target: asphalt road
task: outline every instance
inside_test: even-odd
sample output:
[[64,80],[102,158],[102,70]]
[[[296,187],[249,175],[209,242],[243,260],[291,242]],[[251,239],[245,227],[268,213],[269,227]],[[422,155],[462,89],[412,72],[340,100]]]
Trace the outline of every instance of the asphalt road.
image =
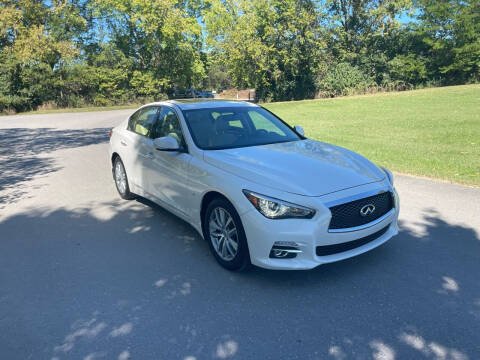
[[401,198],[401,233],[384,246],[352,259],[303,272],[279,272],[255,269],[247,273],[230,273],[216,264],[206,244],[189,225],[146,201],[123,201],[118,197],[112,180],[107,152],[109,128],[118,123],[132,111],[122,111],[0,117],[0,359],[315,359],[480,359],[480,189],[476,189],[404,176],[396,176],[396,185]]

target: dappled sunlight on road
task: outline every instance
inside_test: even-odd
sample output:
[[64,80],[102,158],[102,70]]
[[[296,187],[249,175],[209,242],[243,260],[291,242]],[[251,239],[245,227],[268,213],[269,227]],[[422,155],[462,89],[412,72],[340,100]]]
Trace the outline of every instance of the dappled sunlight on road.
[[444,289],[439,292],[443,293],[454,292],[458,292],[459,290],[459,286],[456,280],[450,277],[444,276],[442,278],[443,280],[443,282],[442,287]]
[[60,352],[67,353],[73,349],[77,341],[83,338],[89,339],[91,340],[98,336],[107,326],[104,322],[98,322],[96,317],[95,317],[87,321],[78,321],[73,324],[72,327],[73,332],[67,335],[63,344],[59,345],[54,348],[54,352]]
[[342,360],[346,359],[346,355],[343,351],[340,346],[334,345],[332,346],[330,346],[328,353],[333,359],[338,360]]
[[238,344],[237,342],[232,340],[228,340],[217,345],[216,353],[216,357],[220,359],[226,359],[230,357],[232,357],[237,353],[238,349]]
[[395,358],[395,353],[394,349],[390,346],[379,340],[374,340],[369,343],[370,346],[373,350],[373,359],[376,360],[394,360]]
[[[8,341],[3,347],[5,354],[19,352],[16,339],[27,338],[41,358],[74,359],[133,359],[150,357],[172,359],[215,359],[256,358],[259,354],[284,355],[294,354],[303,359],[330,358],[340,360],[354,358],[403,359],[474,360],[480,352],[475,336],[480,332],[480,284],[472,274],[479,273],[480,239],[474,228],[449,222],[437,211],[427,207],[421,209],[413,221],[402,221],[400,234],[378,249],[345,261],[302,272],[276,272],[255,268],[247,273],[231,273],[217,265],[206,243],[191,226],[147,200],[124,201],[114,197],[113,184],[110,178],[100,180],[110,185],[101,199],[80,192],[73,203],[66,199],[60,204],[25,204],[0,219],[0,328],[11,328]],[[98,163],[108,165],[107,158]],[[102,176],[110,176],[108,168]],[[82,189],[80,180],[75,189]]]
[[159,287],[163,287],[166,284],[168,280],[166,279],[161,279],[155,282],[155,286],[161,288]]
[[[424,358],[429,358],[439,360],[466,360],[470,357],[458,350],[453,348],[449,348],[434,341],[427,341],[421,336],[417,334],[403,332],[399,337],[400,341],[411,347],[419,352],[419,355],[423,355]],[[456,336],[453,333],[452,336]]]
[[131,358],[130,353],[128,350],[124,350],[126,351],[123,351],[119,354],[118,359],[119,360],[129,360]]
[[127,335],[131,332],[133,328],[133,324],[131,322],[127,322],[119,327],[114,329],[110,332],[110,336],[113,337],[123,336]]

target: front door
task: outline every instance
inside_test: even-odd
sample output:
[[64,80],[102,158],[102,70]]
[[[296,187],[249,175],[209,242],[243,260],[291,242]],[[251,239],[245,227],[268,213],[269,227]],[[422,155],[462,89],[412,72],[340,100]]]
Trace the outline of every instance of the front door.
[[[192,156],[185,151],[163,151],[155,149],[152,140],[150,166],[146,167],[146,190],[157,199],[163,201],[186,217],[188,217],[189,189],[189,166]],[[186,145],[180,123],[175,111],[171,108],[163,105],[152,131],[152,137],[157,138],[167,136],[172,136],[177,140],[182,148],[186,150]]]

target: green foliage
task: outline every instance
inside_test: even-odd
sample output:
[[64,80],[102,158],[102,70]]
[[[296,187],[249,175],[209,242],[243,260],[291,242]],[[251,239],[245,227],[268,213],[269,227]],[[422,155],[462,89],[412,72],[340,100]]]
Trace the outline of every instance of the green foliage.
[[438,77],[443,78],[445,83],[463,83],[474,80],[478,81],[480,77],[480,2],[476,0],[417,0],[417,6],[419,10],[418,24],[415,30],[425,45],[427,55],[430,59],[429,70],[431,77]]
[[220,92],[226,89],[232,88],[233,86],[232,80],[229,74],[226,66],[221,62],[217,60],[216,54],[212,53],[214,54],[210,54],[209,59],[206,61],[207,75],[203,82],[203,88]]
[[[28,111],[47,103],[59,107],[121,104],[162,99],[175,88],[199,88],[221,90],[232,88],[255,88],[258,100],[269,101],[312,98],[316,95],[329,96],[344,95],[376,89],[403,89],[434,85],[458,84],[480,81],[480,2],[476,0],[252,0],[51,0],[0,0],[0,111]],[[398,19],[409,15],[414,21],[402,24]]]
[[357,67],[353,66],[348,63],[340,63],[330,69],[325,77],[318,80],[318,86],[319,90],[323,96],[330,97],[342,95],[350,95],[352,94],[366,91],[371,87],[375,86],[373,79],[363,72]]
[[231,1],[211,0],[204,14],[209,45],[215,48],[232,77],[235,86],[255,88],[257,96],[262,99],[273,100],[300,99],[313,96],[315,92],[314,82],[316,69],[323,56],[321,49],[324,45],[323,40],[320,34],[322,30],[319,23],[320,10],[314,1],[275,0],[261,0],[252,2],[247,0]]
[[388,63],[389,72],[393,80],[399,81],[403,81],[410,84],[418,84],[422,82],[427,79],[427,71],[425,61],[424,59],[420,59],[412,54],[407,55],[398,55]]
[[128,58],[132,59],[136,70],[150,73],[164,90],[171,83],[178,86],[189,87],[200,83],[205,76],[204,67],[200,57],[202,35],[201,28],[194,16],[198,6],[195,2],[172,0],[146,1],[133,0],[93,0],[96,14],[105,18],[108,27],[113,38],[112,43]]

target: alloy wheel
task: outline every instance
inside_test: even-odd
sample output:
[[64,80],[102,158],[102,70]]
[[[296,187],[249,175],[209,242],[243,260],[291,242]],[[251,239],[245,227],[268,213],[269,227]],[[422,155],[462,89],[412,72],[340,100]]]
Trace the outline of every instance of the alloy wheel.
[[231,261],[237,255],[238,249],[238,238],[237,229],[233,218],[226,209],[217,206],[211,213],[209,221],[209,233],[212,244],[216,252],[220,258],[226,261]]
[[121,162],[117,160],[115,167],[115,181],[118,189],[121,194],[125,194],[127,187],[127,183],[125,170]]

